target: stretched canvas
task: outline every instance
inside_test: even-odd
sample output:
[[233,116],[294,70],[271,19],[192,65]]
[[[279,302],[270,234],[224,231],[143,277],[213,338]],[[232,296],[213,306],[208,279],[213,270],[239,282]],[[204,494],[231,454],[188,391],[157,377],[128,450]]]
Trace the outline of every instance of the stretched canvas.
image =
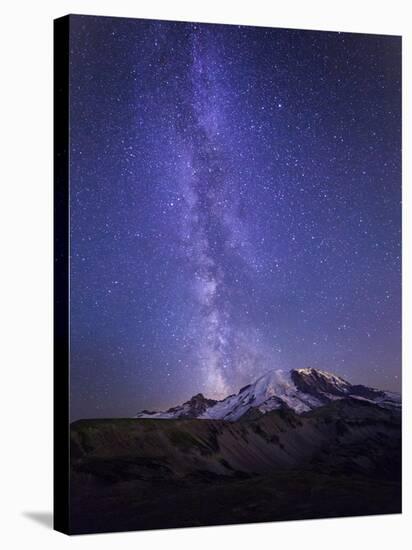
[[401,37],[393,36],[72,15],[55,21],[55,528],[71,534],[401,513]]

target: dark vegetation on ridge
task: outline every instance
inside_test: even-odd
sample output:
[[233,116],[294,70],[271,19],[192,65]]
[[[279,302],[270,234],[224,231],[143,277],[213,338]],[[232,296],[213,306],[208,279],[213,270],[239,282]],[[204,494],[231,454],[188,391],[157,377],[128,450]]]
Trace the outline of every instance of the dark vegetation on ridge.
[[278,409],[264,415],[253,409],[239,421],[184,419],[120,419],[78,420],[71,425],[71,529],[73,533],[250,522],[400,512],[401,431],[400,410],[385,409],[358,399],[346,399],[333,402],[309,412],[299,415],[289,409]]

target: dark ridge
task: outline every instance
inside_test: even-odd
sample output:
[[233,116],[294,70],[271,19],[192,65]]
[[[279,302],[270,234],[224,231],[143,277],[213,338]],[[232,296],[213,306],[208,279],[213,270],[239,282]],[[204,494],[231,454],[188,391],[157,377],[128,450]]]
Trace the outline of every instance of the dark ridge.
[[[291,374],[292,380],[298,389],[303,392],[310,394],[325,402],[329,400],[320,392],[324,392],[339,396],[346,396],[348,392],[337,388],[332,384],[323,376],[314,369],[311,369],[310,374],[304,374],[300,373],[296,370],[292,370]],[[342,383],[347,384],[348,389],[352,386],[342,379]]]
[[352,385],[350,389],[350,393],[357,396],[362,397],[369,399],[374,399],[378,397],[385,397],[385,392],[371,388],[361,385]]

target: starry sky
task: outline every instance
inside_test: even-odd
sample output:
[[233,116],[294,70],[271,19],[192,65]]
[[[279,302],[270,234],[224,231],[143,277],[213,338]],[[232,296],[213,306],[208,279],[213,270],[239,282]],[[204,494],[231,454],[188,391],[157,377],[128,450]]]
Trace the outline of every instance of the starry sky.
[[400,37],[82,16],[72,16],[70,40],[70,192],[71,418],[131,416],[139,410],[165,408],[182,402],[199,392],[214,398],[223,398],[269,370],[314,367],[329,371],[355,382],[400,392],[401,376],[401,45]]

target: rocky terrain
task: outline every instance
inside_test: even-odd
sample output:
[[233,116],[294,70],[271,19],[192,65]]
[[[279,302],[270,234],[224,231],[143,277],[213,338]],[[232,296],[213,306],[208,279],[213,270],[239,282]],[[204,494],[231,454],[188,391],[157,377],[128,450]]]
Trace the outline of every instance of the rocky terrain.
[[[232,412],[229,420],[203,417],[221,402],[206,402],[198,395],[182,406],[196,418],[141,418],[76,421],[71,426],[71,529],[73,533],[266,521],[401,512],[401,420],[399,399],[382,392],[327,379],[313,371],[295,375],[294,390],[322,402],[299,413],[285,403],[285,394],[273,395],[273,378],[264,386],[261,379],[233,396],[241,404],[245,393],[249,401],[254,395],[256,406],[236,406],[231,410],[243,413],[234,421]],[[278,398],[282,400],[282,405],[270,410],[268,406]],[[292,394],[287,390],[286,398],[292,400]]]

